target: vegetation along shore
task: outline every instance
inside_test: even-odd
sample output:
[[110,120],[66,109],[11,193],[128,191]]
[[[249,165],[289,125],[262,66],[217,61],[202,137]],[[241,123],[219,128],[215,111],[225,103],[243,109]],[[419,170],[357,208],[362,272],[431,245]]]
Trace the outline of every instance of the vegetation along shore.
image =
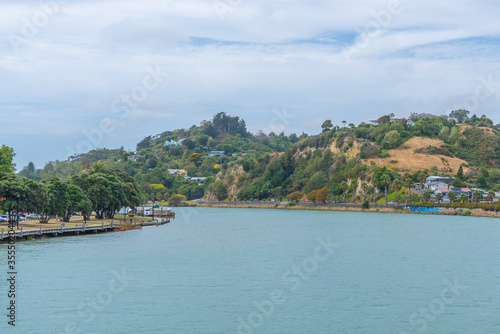
[[[120,149],[98,149],[68,157],[66,161],[51,161],[38,170],[32,162],[15,174],[14,150],[2,144],[0,151],[0,212],[8,216],[33,214],[42,225],[57,216],[68,223],[73,215],[89,216],[93,211],[98,219],[112,219],[124,206],[135,212],[139,206],[161,202],[170,206],[180,206],[192,201],[248,201],[252,203],[276,201],[270,206],[280,208],[289,200],[288,209],[351,210],[404,212],[404,205],[412,206],[411,212],[430,210],[439,206],[439,213],[494,216],[500,211],[500,130],[487,116],[470,115],[469,110],[453,110],[449,115],[411,114],[405,118],[397,118],[392,113],[355,125],[345,120],[326,120],[318,126],[319,134],[249,133],[243,119],[222,112],[187,129],[170,130],[146,137],[138,143],[134,151]],[[353,203],[345,207],[338,203]]]

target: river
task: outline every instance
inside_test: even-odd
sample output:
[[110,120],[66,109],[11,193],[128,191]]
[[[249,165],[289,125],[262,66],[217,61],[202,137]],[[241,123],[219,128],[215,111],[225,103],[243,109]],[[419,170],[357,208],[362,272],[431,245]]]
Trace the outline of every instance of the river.
[[[126,232],[58,238],[17,243],[17,316],[15,333],[204,333],[298,333],[500,333],[500,225],[498,220],[486,218],[371,213],[205,208],[176,208],[177,217],[170,224]],[[2,278],[0,298],[3,314],[0,326],[0,333],[15,332],[7,324],[7,282]],[[7,245],[0,245],[1,278],[7,273]]]

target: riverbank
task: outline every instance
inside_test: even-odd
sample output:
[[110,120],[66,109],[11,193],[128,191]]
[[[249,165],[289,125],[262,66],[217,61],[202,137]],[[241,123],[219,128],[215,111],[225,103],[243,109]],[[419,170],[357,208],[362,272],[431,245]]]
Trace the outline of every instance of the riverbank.
[[388,206],[382,205],[371,206],[367,209],[361,208],[361,204],[351,204],[343,205],[339,203],[332,204],[308,204],[296,203],[292,206],[281,204],[277,202],[273,203],[256,203],[220,202],[199,202],[196,206],[205,207],[228,208],[246,208],[267,209],[290,210],[303,210],[326,211],[362,212],[381,213],[419,214],[422,215],[438,215],[461,216],[477,217],[500,218],[500,213],[487,211],[480,209],[475,209],[471,210],[465,209],[439,208],[439,212],[420,212],[405,210],[403,205],[392,205]]

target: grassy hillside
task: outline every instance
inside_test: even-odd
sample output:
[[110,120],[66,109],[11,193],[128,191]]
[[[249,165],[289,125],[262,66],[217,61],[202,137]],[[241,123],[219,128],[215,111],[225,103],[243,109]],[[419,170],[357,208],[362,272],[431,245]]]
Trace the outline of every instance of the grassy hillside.
[[[52,162],[36,172],[26,170],[27,176],[43,179],[55,176],[65,179],[92,167],[96,163],[103,164],[105,168],[122,170],[132,176],[146,196],[161,199],[180,193],[191,199],[206,197],[212,199],[238,198],[249,199],[285,198],[293,192],[299,192],[304,196],[309,193],[326,187],[331,195],[329,200],[343,200],[344,194],[351,201],[356,194],[358,201],[366,194],[383,193],[387,182],[390,194],[394,189],[393,184],[395,179],[406,179],[417,184],[428,175],[443,175],[454,176],[461,170],[457,186],[476,186],[500,190],[500,136],[498,130],[487,117],[472,117],[461,124],[447,117],[403,119],[391,121],[391,116],[382,116],[377,124],[362,123],[357,126],[334,127],[327,120],[323,125],[323,132],[315,136],[275,134],[251,134],[247,131],[245,121],[220,112],[211,121],[186,129],[170,130],[154,136],[148,136],[138,143],[135,152],[127,152],[123,148],[114,150],[102,149],[71,157],[65,162]],[[170,176],[167,169],[185,169],[189,176],[209,177],[205,182],[191,182],[181,177]],[[210,151],[225,151],[224,157],[208,157]],[[390,176],[388,180],[383,181],[383,174]]]

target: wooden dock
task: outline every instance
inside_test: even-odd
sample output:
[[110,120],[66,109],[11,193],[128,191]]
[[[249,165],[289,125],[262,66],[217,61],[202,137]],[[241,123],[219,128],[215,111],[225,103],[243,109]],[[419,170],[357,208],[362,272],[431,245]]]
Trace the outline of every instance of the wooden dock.
[[[17,239],[24,239],[30,236],[46,236],[53,237],[71,235],[77,235],[89,233],[95,233],[113,231],[121,225],[122,221],[120,220],[118,224],[114,224],[112,220],[110,224],[104,224],[104,220],[101,224],[95,225],[85,225],[70,227],[65,227],[65,223],[61,223],[61,227],[53,228],[44,228],[41,224],[39,229],[24,230],[22,225],[19,230],[9,234],[9,228],[1,228],[0,242],[8,240],[12,234]],[[134,222],[133,226],[159,226],[170,222],[170,218],[161,218],[154,221],[148,221]]]

